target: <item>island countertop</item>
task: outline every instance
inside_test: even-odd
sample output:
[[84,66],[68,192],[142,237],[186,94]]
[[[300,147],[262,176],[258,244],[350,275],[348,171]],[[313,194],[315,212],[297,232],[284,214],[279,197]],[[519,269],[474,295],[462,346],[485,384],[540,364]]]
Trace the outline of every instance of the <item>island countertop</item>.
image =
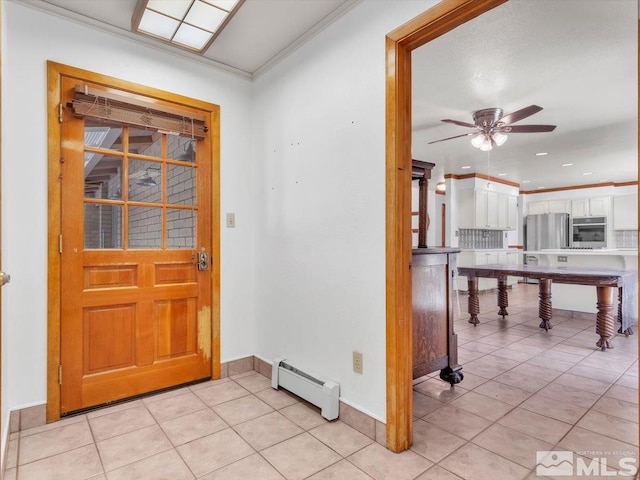
[[563,255],[596,256],[638,256],[638,249],[575,249],[569,248],[567,249],[546,249],[534,251],[524,251],[524,255]]

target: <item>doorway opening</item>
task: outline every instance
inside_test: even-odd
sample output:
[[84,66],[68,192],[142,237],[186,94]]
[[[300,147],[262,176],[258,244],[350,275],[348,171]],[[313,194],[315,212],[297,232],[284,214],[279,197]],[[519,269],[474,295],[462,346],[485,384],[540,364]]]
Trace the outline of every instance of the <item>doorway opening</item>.
[[411,354],[412,348],[411,257],[412,253],[411,194],[411,51],[446,33],[501,4],[507,0],[444,0],[387,35],[386,42],[386,306],[386,398],[387,408],[386,439],[387,449],[398,452],[408,449],[412,443],[412,375]]

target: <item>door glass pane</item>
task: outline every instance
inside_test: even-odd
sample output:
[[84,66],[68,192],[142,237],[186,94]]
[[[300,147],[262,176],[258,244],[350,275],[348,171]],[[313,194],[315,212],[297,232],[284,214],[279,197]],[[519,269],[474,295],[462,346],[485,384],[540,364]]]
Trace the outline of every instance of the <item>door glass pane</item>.
[[178,160],[193,163],[196,161],[196,140],[175,135],[167,135],[167,159]]
[[130,206],[128,209],[128,248],[140,249],[161,248],[162,216],[162,208],[138,207]]
[[162,135],[156,132],[132,127],[128,129],[129,134],[128,135],[129,143],[128,152],[131,153],[157,157],[160,158],[162,153],[161,150],[161,141]]
[[122,248],[122,207],[119,205],[113,205],[86,203],[84,205],[84,249],[118,249]]
[[85,198],[114,199],[121,199],[122,169],[122,158],[115,156],[107,156],[95,153],[85,152],[84,159]]
[[192,210],[167,209],[167,235],[166,242],[167,248],[195,248],[196,224],[196,212]]
[[85,147],[108,149],[122,152],[122,125],[112,124],[105,121],[94,120],[90,119],[85,119],[84,126],[84,143]]
[[129,160],[129,201],[153,202],[156,203],[161,201],[162,197],[161,192],[162,179],[161,174],[161,163],[138,160]]
[[185,167],[179,165],[167,164],[167,203],[173,204],[190,205],[194,205],[196,192],[196,173],[195,168],[189,166]]

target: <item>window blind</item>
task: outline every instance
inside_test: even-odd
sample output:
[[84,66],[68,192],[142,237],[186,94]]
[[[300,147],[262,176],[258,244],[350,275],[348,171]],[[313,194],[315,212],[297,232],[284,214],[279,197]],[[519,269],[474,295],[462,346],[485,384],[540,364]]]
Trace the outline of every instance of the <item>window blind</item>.
[[75,116],[86,117],[101,120],[106,120],[132,126],[143,127],[161,132],[199,139],[205,138],[208,129],[205,123],[205,117],[188,111],[184,111],[136,98],[132,98],[93,88],[86,85],[76,85],[73,101],[68,104]]

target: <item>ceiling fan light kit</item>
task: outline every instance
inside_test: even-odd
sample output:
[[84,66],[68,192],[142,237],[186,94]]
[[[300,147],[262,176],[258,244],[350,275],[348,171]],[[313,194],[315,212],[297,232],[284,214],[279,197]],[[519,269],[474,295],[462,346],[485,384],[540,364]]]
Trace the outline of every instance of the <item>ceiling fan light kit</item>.
[[482,151],[490,151],[496,146],[502,146],[508,139],[507,133],[524,133],[547,132],[553,131],[556,127],[555,125],[531,125],[513,126],[510,125],[541,111],[543,108],[536,105],[531,105],[505,116],[502,108],[489,108],[483,109],[473,112],[473,124],[456,120],[447,119],[441,121],[473,129],[476,131],[469,133],[455,136],[429,142],[429,144],[472,135],[471,144]]

